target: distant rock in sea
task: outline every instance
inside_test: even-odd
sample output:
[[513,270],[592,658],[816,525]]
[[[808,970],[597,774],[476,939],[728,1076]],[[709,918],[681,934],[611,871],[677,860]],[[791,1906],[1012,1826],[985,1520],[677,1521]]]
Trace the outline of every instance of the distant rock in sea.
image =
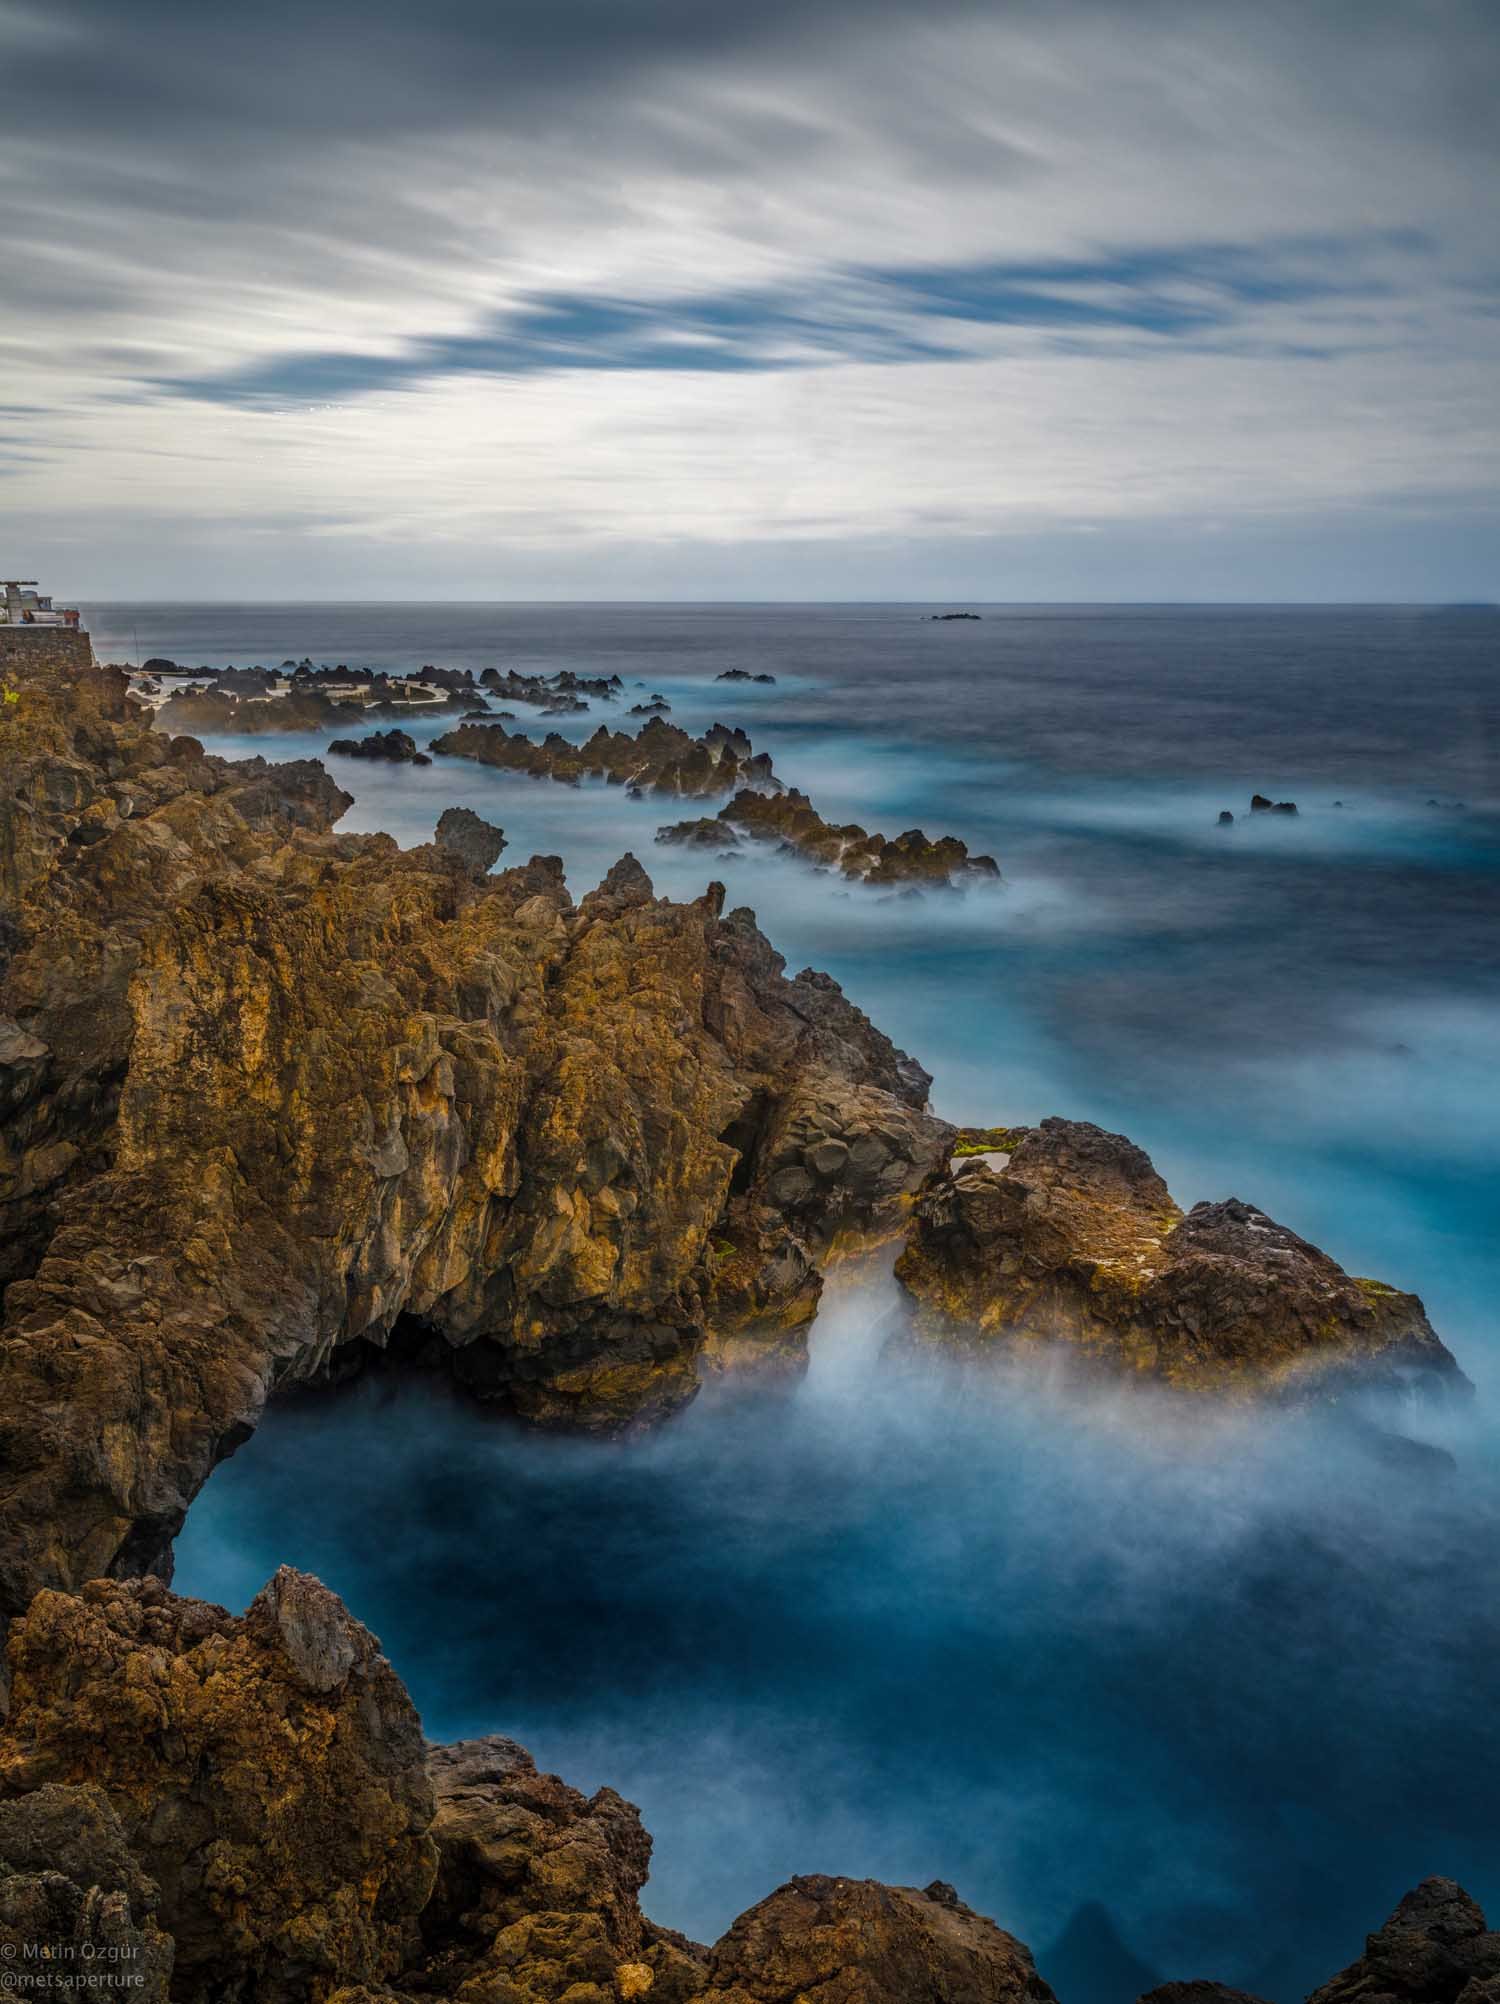
[[373,760],[378,759],[426,766],[432,763],[431,757],[419,750],[410,735],[397,728],[384,732],[377,732],[361,739],[342,739],[331,741],[327,748],[330,754]]
[[960,611],[938,614],[929,616],[930,620],[938,623],[971,621],[978,622],[982,616],[971,612]]
[[769,673],[752,674],[745,670],[736,668],[722,672],[715,677],[715,681],[763,684],[775,684],[776,677]]
[[1252,796],[1250,804],[1251,814],[1274,813],[1284,815],[1295,815],[1299,812],[1296,803],[1289,801],[1274,802],[1264,795],[1257,793]]

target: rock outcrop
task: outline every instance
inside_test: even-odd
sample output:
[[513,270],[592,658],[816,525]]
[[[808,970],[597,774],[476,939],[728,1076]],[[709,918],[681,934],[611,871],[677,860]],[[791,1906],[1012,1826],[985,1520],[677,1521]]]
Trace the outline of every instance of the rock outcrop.
[[538,1423],[613,1431],[667,1413],[695,1395],[700,1365],[799,1362],[825,1256],[899,1233],[915,1189],[952,1134],[925,1110],[928,1080],[823,976],[786,973],[748,911],[725,913],[717,886],[691,905],[661,901],[632,857],[575,906],[555,858],[481,877],[447,839],[404,853],[388,837],[332,834],[329,817],[348,798],[300,767],[281,796],[274,768],[207,758],[193,740],[170,740],[135,717],[118,676],[31,678],[5,713],[1,768],[0,1179],[9,1285],[0,1337],[0,1598],[14,1612],[39,1588],[162,1567],[192,1494],[280,1387],[346,1368],[400,1337],[444,1359],[467,1388]]
[[1232,1199],[1181,1211],[1143,1150],[1088,1123],[1050,1119],[1035,1128],[961,1134],[954,1158],[921,1191],[896,1273],[915,1303],[917,1336],[977,1352],[1020,1342],[1064,1344],[1087,1358],[1184,1387],[1309,1389],[1334,1373],[1357,1373],[1363,1382],[1467,1384],[1414,1296],[1347,1273],[1325,1254],[1250,1205]]
[[1451,1879],[1433,1876],[1405,1896],[1382,1927],[1367,1938],[1363,1955],[1312,1995],[1308,2004],[1500,2004],[1500,1932],[1490,1931],[1480,1907]]
[[618,675],[606,677],[582,677],[567,669],[551,676],[527,676],[488,667],[480,677],[481,685],[502,700],[534,707],[545,713],[565,714],[586,712],[589,706],[587,699],[616,700],[620,695],[624,685]]
[[664,723],[658,713],[635,736],[601,727],[580,746],[552,732],[539,745],[522,733],[508,733],[500,723],[464,724],[433,741],[435,753],[471,759],[482,765],[574,785],[588,778],[626,786],[633,793],[685,798],[713,798],[742,787],[779,791],[769,755],[755,754],[745,733],[717,724],[697,740],[676,726]]
[[250,1994],[271,2004],[325,1993],[334,1981],[380,1983],[418,1955],[417,1919],[435,1883],[434,1796],[418,1720],[409,1698],[372,1638],[316,1580],[283,1568],[238,1620],[205,1603],[175,1598],[158,1581],[94,1582],[76,1596],[43,1591],[10,1638],[11,1707],[0,1741],[0,1853],[15,1864],[13,1830],[20,1810],[52,1817],[57,1867],[83,1895],[129,1900],[129,1924],[151,1945],[154,1932],[171,1938],[172,1996],[211,2000]]
[[507,845],[503,832],[470,809],[457,807],[444,810],[436,825],[435,838],[438,844],[459,858],[474,875],[482,878],[487,875]]
[[961,1902],[951,1886],[936,1881],[922,1891],[867,1881],[816,1876],[795,1878],[738,1919],[710,1955],[712,1982],[703,2004],[786,2004],[914,2004],[914,2000],[942,2000],[942,2004],[1052,2004],[1053,1993],[1036,1971],[1029,1951],[1017,1940]]
[[930,838],[921,830],[912,830],[891,839],[855,824],[831,825],[821,818],[806,795],[794,789],[772,795],[750,790],[739,791],[714,817],[686,821],[657,830],[658,842],[697,846],[732,847],[742,838],[771,843],[804,861],[873,887],[923,886],[957,887],[970,882],[999,880],[1000,869],[991,856],[971,856],[966,845],[955,837]]
[[326,748],[330,754],[365,759],[429,765],[433,762],[428,755],[419,751],[415,741],[405,732],[394,728],[384,732],[377,731],[363,738],[332,740]]

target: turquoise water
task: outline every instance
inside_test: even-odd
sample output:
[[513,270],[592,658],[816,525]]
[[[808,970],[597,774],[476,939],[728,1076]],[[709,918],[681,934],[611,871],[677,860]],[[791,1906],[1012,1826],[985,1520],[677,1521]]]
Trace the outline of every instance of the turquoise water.
[[[1290,1999],[1347,1959],[1410,1880],[1444,1870],[1500,1903],[1495,1696],[1500,1518],[1497,1122],[1497,615],[1393,609],[986,608],[982,624],[930,625],[921,608],[91,608],[101,654],[167,653],[192,662],[331,661],[582,669],[665,691],[681,724],[740,723],[829,817],[957,834],[1002,862],[1001,889],[884,904],[767,856],[721,863],[654,846],[662,808],[439,762],[421,771],[328,761],[357,799],[344,825],[424,840],[444,805],[467,803],[507,830],[507,860],[558,852],[578,895],[628,846],[674,896],[719,873],[796,967],[822,966],[933,1073],[940,1112],[1007,1123],[1059,1112],[1121,1128],[1149,1149],[1180,1198],[1251,1198],[1359,1270],[1417,1289],[1479,1390],[1469,1414],[1401,1416],[1457,1454],[1457,1476],[1434,1486],[1373,1463],[1318,1425],[1192,1428],[1150,1398],[1089,1401],[1033,1375],[974,1386],[934,1366],[914,1382],[878,1364],[879,1334],[899,1308],[879,1275],[839,1294],[816,1328],[814,1370],[791,1402],[708,1398],[655,1440],[622,1448],[529,1439],[422,1386],[383,1380],[278,1412],[206,1489],[179,1545],[179,1584],[238,1606],[281,1560],[317,1570],[378,1630],[436,1734],[504,1729],[581,1786],[609,1780],[640,1802],[658,1845],[648,1904],[661,1919],[707,1937],[792,1869],[946,1879],[1032,1943],[1072,2004],[1129,1996],[1130,1958],[1162,1977],[1211,1973]],[[1251,791],[1299,801],[1296,820],[1245,820]],[[212,748],[318,755],[322,742],[279,739]],[[775,688],[715,683],[733,665],[776,673]],[[587,735],[600,715],[516,727]]]

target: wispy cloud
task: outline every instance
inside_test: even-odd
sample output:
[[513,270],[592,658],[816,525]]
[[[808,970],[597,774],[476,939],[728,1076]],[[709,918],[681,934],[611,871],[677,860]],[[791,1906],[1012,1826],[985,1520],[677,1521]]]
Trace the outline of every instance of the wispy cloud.
[[[448,377],[484,375],[516,377],[554,371],[775,371],[855,362],[893,364],[973,359],[989,351],[979,331],[1014,328],[1069,335],[1126,331],[1176,342],[1249,328],[1262,308],[1377,304],[1398,294],[1395,278],[1370,266],[1374,256],[1419,258],[1432,248],[1422,233],[1409,231],[1240,245],[1191,245],[1120,252],[1090,260],[1003,262],[831,273],[798,286],[637,299],[562,293],[524,298],[478,333],[407,341],[386,354],[352,351],[279,355],[242,369],[162,380],[153,386],[179,396],[242,405],[335,402]],[[1336,353],[1326,339],[1307,343],[1306,352]]]

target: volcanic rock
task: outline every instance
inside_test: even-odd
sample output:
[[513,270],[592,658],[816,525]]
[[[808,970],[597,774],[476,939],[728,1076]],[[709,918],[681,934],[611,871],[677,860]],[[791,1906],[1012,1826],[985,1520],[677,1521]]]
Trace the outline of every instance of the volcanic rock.
[[76,1596],[42,1592],[10,1639],[11,1707],[0,1741],[0,1849],[12,1864],[17,1813],[31,1817],[30,1870],[37,1867],[36,1819],[51,1817],[53,1866],[74,1884],[129,1905],[118,1924],[134,1928],[160,1964],[168,1959],[156,1927],[175,1945],[172,1996],[206,2003],[240,1993],[271,2001],[306,1997],[317,1979],[378,1983],[416,1953],[415,1921],[433,1885],[438,1853],[429,1831],[435,1804],[416,1712],[374,1640],[317,1581],[283,1568],[238,1620],[205,1603],[173,1597],[158,1581],[94,1582]]
[[[728,835],[775,843],[785,852],[871,886],[916,885],[951,887],[970,881],[999,880],[1000,870],[992,857],[970,855],[964,843],[953,837],[930,838],[917,829],[890,840],[857,824],[831,825],[824,821],[805,794],[793,789],[771,795],[757,791],[741,791],[719,811],[717,819]],[[708,832],[712,823],[697,819],[658,829],[659,842],[705,846],[715,839]]]
[[575,745],[553,732],[539,746],[522,733],[508,733],[501,724],[463,725],[433,741],[433,752],[472,759],[483,765],[576,785],[585,778],[620,783],[639,793],[692,798],[711,798],[744,786],[779,791],[768,755],[754,755],[748,737],[717,724],[699,740],[657,716],[653,716],[635,737],[600,727],[583,745]]
[[1468,1385],[1414,1296],[1346,1273],[1331,1258],[1255,1208],[1235,1199],[1197,1205],[1184,1216],[1143,1150],[1088,1123],[1049,1119],[1036,1128],[1007,1132],[1008,1149],[953,1160],[922,1188],[896,1274],[915,1302],[917,1335],[977,1353],[1018,1342],[1062,1343],[1091,1358],[1185,1387],[1270,1386],[1306,1389],[1337,1371],[1352,1371],[1368,1382]]
[[1053,1994],[1036,1970],[1029,1951],[1017,1940],[958,1900],[951,1887],[936,1881],[924,1891],[863,1880],[812,1876],[795,1878],[738,1919],[710,1954],[712,1981],[703,2004],[912,2004],[918,1999],[938,2000],[940,2004],[1050,2004]]
[[633,858],[575,907],[555,857],[483,877],[445,841],[403,853],[389,837],[333,835],[327,818],[348,798],[302,767],[278,807],[274,766],[236,766],[144,726],[116,677],[28,679],[0,725],[0,885],[2,889],[0,1203],[8,1287],[0,1339],[0,1604],[23,1608],[37,1588],[162,1566],[189,1502],[217,1459],[253,1429],[268,1397],[417,1334],[471,1391],[539,1423],[613,1431],[666,1414],[696,1394],[699,1356],[784,1367],[816,1303],[819,1259],[899,1232],[912,1193],[953,1132],[925,1111],[929,1080],[821,975],[791,979],[747,911],[725,914],[719,886],[689,905],[660,900]]
[[398,729],[376,732],[364,738],[333,740],[327,747],[329,753],[352,757],[429,765],[433,762],[429,756],[419,751],[415,742],[409,734]]
[[1407,1894],[1381,1928],[1367,1937],[1363,1956],[1311,1995],[1308,2004],[1460,2004],[1500,2004],[1500,1932],[1489,1931],[1482,1910],[1452,1879],[1432,1877]]
[[435,838],[438,844],[459,858],[475,877],[484,878],[507,846],[503,831],[466,807],[453,807],[445,810],[438,820]]

